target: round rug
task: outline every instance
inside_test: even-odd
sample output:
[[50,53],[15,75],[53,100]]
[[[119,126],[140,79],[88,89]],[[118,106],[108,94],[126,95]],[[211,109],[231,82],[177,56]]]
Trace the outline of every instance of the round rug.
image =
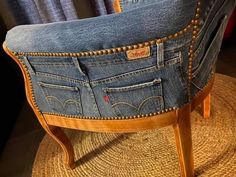
[[[61,149],[47,134],[43,139],[38,150],[33,167],[32,176],[35,177],[157,177],[161,176],[168,177],[175,177],[180,176],[180,173],[173,131],[171,126],[165,128],[137,133],[120,134],[104,133],[95,133],[70,130],[65,130],[71,140],[74,146],[77,167],[73,170],[68,170],[63,164],[64,157]],[[206,177],[229,177],[236,176],[236,83],[236,79],[226,76],[217,74],[212,94],[211,113],[211,119],[202,119],[200,107],[192,113],[192,134],[195,172],[196,176]]]

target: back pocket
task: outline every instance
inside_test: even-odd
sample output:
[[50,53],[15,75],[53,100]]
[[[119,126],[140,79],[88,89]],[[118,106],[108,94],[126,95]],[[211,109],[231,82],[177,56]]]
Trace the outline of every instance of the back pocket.
[[82,115],[81,99],[80,98],[79,88],[77,87],[66,86],[62,85],[58,85],[41,82],[39,82],[39,84],[41,87],[45,95],[45,98],[50,108],[51,112],[56,113],[68,115]]
[[132,116],[136,115],[147,114],[160,111],[164,108],[164,104],[162,94],[162,88],[161,79],[156,79],[152,81],[130,86],[111,88],[105,88],[103,89],[108,98],[115,116]]

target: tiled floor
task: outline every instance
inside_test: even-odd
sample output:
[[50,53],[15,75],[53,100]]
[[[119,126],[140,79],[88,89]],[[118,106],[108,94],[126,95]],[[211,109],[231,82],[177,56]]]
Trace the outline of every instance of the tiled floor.
[[[38,146],[45,133],[39,124],[36,118],[29,107],[27,103],[25,103],[16,124],[11,136],[0,159],[0,177],[31,177],[31,171],[35,155],[37,151]],[[236,43],[232,44],[228,44],[223,47],[221,52],[219,58],[217,65],[217,72],[231,76],[236,78]]]

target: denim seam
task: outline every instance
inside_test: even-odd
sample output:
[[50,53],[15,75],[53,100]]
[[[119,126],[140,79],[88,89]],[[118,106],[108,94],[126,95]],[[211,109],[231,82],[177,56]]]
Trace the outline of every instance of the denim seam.
[[46,73],[40,72],[36,72],[36,76],[40,76],[49,78],[53,79],[53,78],[55,79],[67,81],[67,82],[78,83],[83,84],[81,85],[85,86],[87,82],[85,82],[78,80],[70,78],[63,76],[61,76],[53,74]]
[[[207,33],[208,35],[208,30],[209,32],[211,25],[212,27],[212,23],[215,21],[213,20],[212,20],[206,30],[206,33],[205,34],[202,38],[202,39],[197,47],[197,48],[194,52],[195,57],[197,55],[198,55],[204,44],[205,44],[206,38],[204,37]],[[222,6],[224,6],[225,3],[221,4],[223,5],[218,9],[220,10],[218,10],[217,11],[213,18],[214,20],[220,13],[220,11],[223,7]],[[204,26],[200,29],[203,30]],[[201,32],[201,30],[199,33],[200,36]]]
[[55,63],[51,62],[53,63],[47,62],[48,63],[42,62],[44,63],[40,63],[36,62],[38,63],[34,62],[30,62],[34,65],[38,65],[36,66],[44,65],[42,66],[46,65],[45,66],[51,65],[49,66],[73,66],[73,64],[68,64],[58,63],[58,64],[54,62]]
[[132,90],[140,89],[153,86],[157,84],[161,84],[161,79],[154,79],[154,80],[150,82],[146,82],[141,84],[133,85],[124,87],[108,88],[104,88],[103,91],[107,93],[108,92],[112,93],[117,92],[134,91]]

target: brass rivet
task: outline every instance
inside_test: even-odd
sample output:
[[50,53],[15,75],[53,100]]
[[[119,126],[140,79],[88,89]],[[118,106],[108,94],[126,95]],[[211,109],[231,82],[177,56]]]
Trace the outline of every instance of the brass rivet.
[[117,51],[120,52],[123,50],[119,47],[118,49],[117,47]]
[[166,41],[169,39],[166,37],[165,37],[161,40]]
[[112,50],[111,49],[107,49],[107,53],[110,54],[112,53]]
[[138,47],[143,48],[144,47],[144,43],[140,43],[139,45],[138,43]]
[[149,46],[149,42],[145,42],[144,44],[145,46]]
[[153,45],[156,43],[153,39],[151,42],[150,40],[150,44]]
[[93,55],[97,55],[98,54],[97,51],[93,51]]
[[128,50],[132,50],[134,48],[131,46],[127,46]]
[[138,45],[133,45],[133,48],[136,49],[138,48]]
[[156,42],[158,44],[162,43],[162,40],[161,39],[157,39]]
[[123,46],[122,49],[124,51],[126,51],[128,48],[125,46]]

